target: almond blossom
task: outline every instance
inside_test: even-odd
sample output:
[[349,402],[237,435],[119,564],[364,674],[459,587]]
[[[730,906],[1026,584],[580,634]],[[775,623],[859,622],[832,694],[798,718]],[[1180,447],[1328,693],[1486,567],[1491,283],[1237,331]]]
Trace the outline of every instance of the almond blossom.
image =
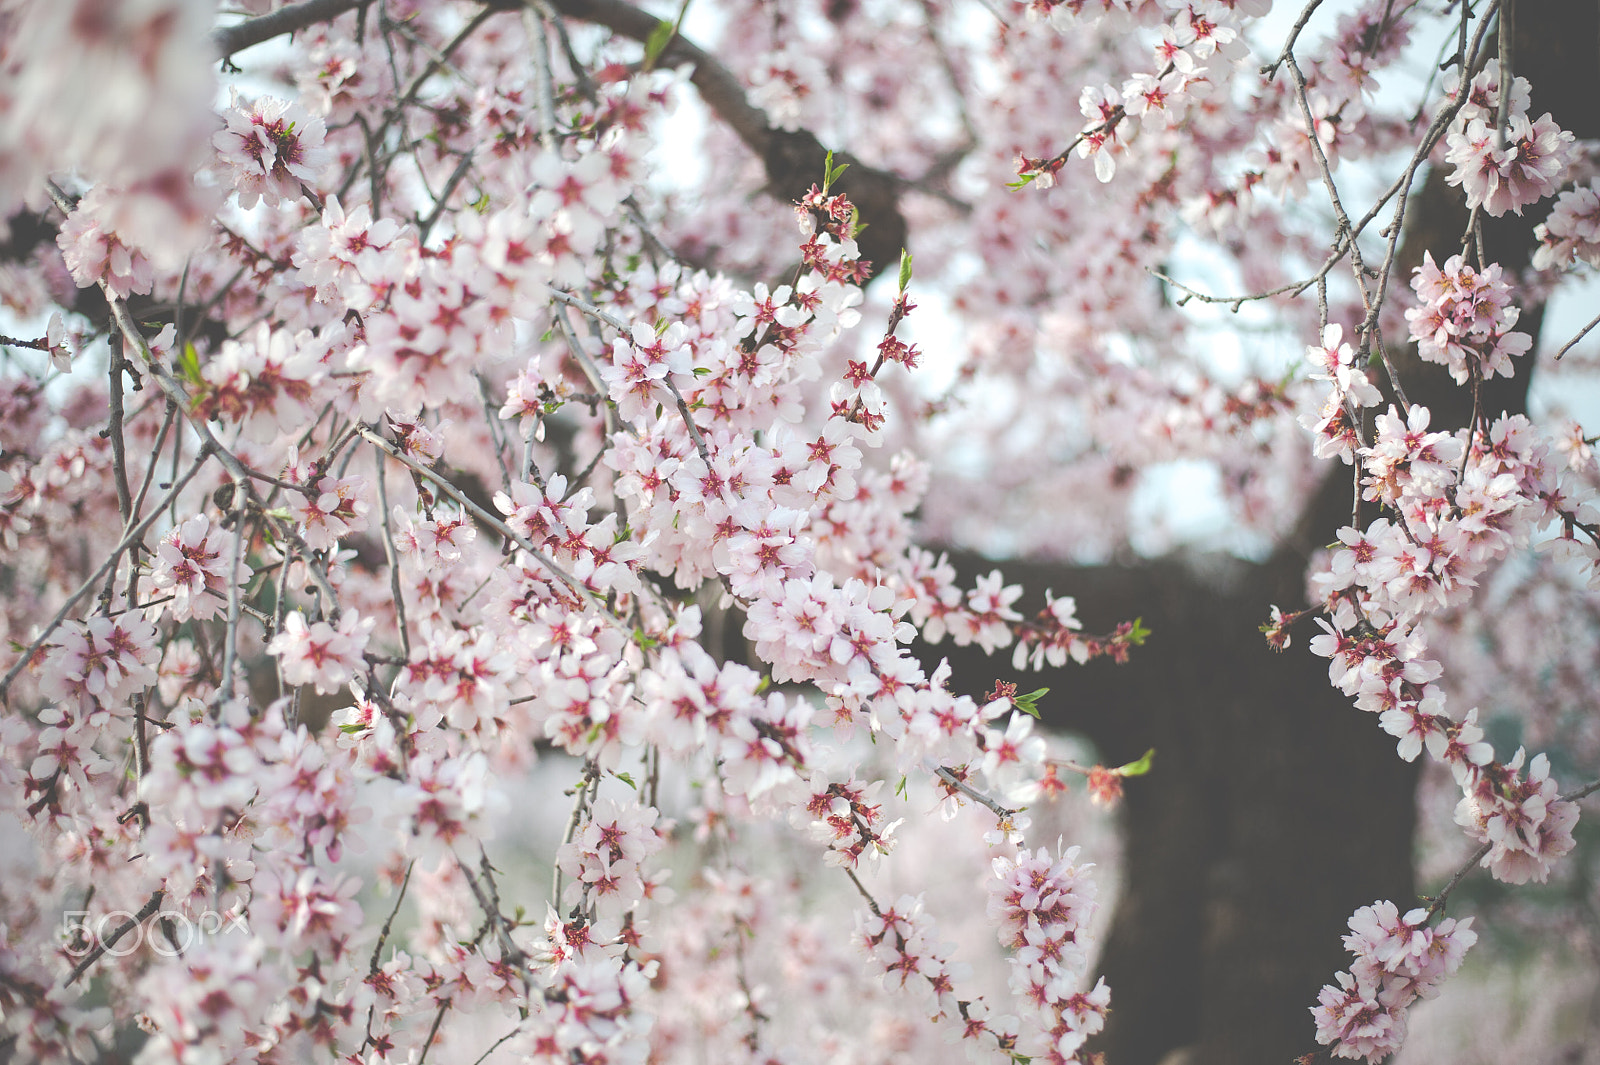
[[263,97],[249,105],[242,104],[236,92],[226,115],[227,127],[212,139],[220,157],[231,172],[241,208],[249,209],[259,201],[273,207],[282,199],[298,199],[303,185],[315,186],[319,172],[327,158],[324,123],[296,104],[273,97]]
[[[876,1059],[1095,1062],[1114,993],[1097,975],[1098,843],[1034,837],[1139,792],[1149,762],[1079,767],[1049,723],[1106,714],[1075,667],[1146,668],[1140,603],[1028,590],[1010,560],[1069,559],[1101,574],[1163,549],[1162,472],[1211,477],[1228,528],[1203,546],[1272,556],[1276,584],[1310,589],[1263,627],[1279,650],[1305,616],[1330,684],[1410,761],[1434,761],[1489,875],[1511,884],[1569,876],[1579,796],[1555,782],[1593,753],[1497,755],[1499,702],[1458,694],[1472,623],[1521,618],[1553,585],[1510,596],[1504,583],[1536,544],[1561,556],[1575,587],[1600,577],[1592,434],[1477,402],[1533,350],[1534,303],[1600,246],[1587,151],[1479,49],[1455,58],[1467,84],[1409,78],[1423,44],[1485,39],[1485,12],[1365,2],[1263,45],[1264,0],[999,4],[992,20],[939,5],[729,3],[643,42],[616,5],[341,4],[204,3],[16,0],[0,14],[1,317],[10,317],[0,378],[0,623],[12,652],[0,681],[0,808],[15,821],[0,908],[1,1042],[20,1060],[81,1060],[138,1043],[149,1061],[822,1061]],[[1350,970],[1331,978],[1302,1033],[1346,1057],[1383,1058],[1476,939],[1472,918],[1443,918],[1443,896],[1424,910],[1379,901],[1350,918]],[[1424,257],[1401,334],[1396,247],[1415,178],[1435,165],[1477,214],[1518,214],[1549,196],[1533,285],[1473,233],[1443,265]],[[1402,335],[1466,389],[1471,422],[1453,426],[1397,350]],[[1342,528],[1300,526],[1337,454]],[[1537,632],[1579,644],[1587,608],[1569,606]],[[927,651],[954,646],[992,656],[982,678]],[[1064,671],[1027,695],[1009,673]]]

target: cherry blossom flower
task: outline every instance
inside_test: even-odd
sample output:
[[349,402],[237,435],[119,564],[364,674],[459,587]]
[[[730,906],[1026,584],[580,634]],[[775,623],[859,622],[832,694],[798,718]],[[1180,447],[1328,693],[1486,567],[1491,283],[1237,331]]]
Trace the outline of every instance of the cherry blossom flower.
[[248,106],[241,103],[236,91],[227,114],[227,128],[216,134],[212,141],[238,192],[240,206],[246,210],[261,202],[272,208],[285,198],[292,200],[300,197],[302,185],[316,186],[319,172],[329,158],[324,144],[326,132],[322,119],[309,115],[301,106],[272,97],[263,97]]
[[108,190],[96,187],[83,196],[61,227],[57,240],[73,279],[81,288],[104,282],[110,296],[126,300],[130,295],[150,293],[154,282],[154,266],[139,249],[124,242],[110,226],[108,215],[115,200]]
[[170,596],[170,602],[161,602],[152,608],[156,616],[168,611],[175,620],[205,620],[219,616],[227,609],[229,585],[246,586],[253,573],[251,567],[242,561],[237,535],[214,525],[208,515],[200,514],[188,519],[168,534],[157,547],[155,559],[148,576],[143,579],[144,594],[157,597]]
[[370,617],[364,618],[350,610],[343,611],[336,628],[323,620],[308,625],[303,614],[296,609],[285,616],[282,631],[267,644],[267,652],[278,658],[284,681],[297,685],[310,684],[323,694],[335,692],[348,684],[363,668],[362,656],[377,619]]

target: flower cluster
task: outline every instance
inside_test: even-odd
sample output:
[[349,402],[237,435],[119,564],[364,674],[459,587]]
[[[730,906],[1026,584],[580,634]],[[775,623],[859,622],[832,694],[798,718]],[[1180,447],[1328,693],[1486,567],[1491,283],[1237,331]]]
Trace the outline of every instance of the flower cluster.
[[1511,286],[1502,279],[1498,263],[1480,271],[1472,268],[1461,254],[1450,257],[1441,269],[1427,252],[1423,263],[1417,270],[1411,283],[1420,304],[1405,313],[1420,358],[1446,366],[1457,383],[1466,383],[1470,378],[1487,379],[1499,374],[1510,377],[1514,372],[1512,357],[1525,354],[1533,344],[1530,335],[1512,330],[1521,315],[1518,308],[1510,305]]
[[1526,79],[1514,77],[1504,130],[1498,127],[1502,87],[1498,60],[1490,60],[1470,85],[1446,139],[1448,150],[1446,160],[1453,168],[1446,178],[1450,185],[1462,187],[1469,209],[1481,208],[1491,216],[1500,216],[1510,211],[1520,215],[1523,207],[1554,194],[1563,182],[1574,155],[1572,134],[1559,128],[1548,113],[1535,120],[1528,117],[1529,87]]
[[247,106],[240,103],[236,92],[226,115],[227,127],[212,139],[221,159],[230,172],[242,208],[248,209],[260,201],[270,207],[299,197],[303,186],[316,187],[318,175],[329,156],[324,146],[325,124],[296,104],[266,96]]
[[1103,1028],[1111,992],[1101,979],[1089,991],[1080,990],[1089,962],[1088,924],[1097,906],[1095,882],[1087,877],[1088,866],[1076,865],[1079,847],[1069,847],[1053,858],[1048,848],[1019,851],[1015,858],[998,857],[993,860],[993,878],[987,884],[989,917],[998,923],[1000,942],[1010,950],[1010,987],[1026,1007],[1018,1051],[1053,1061],[1072,1060],[1086,1039]]
[[1447,918],[1430,927],[1430,912],[1419,908],[1400,916],[1394,902],[1380,901],[1355,911],[1343,944],[1356,957],[1350,971],[1337,973],[1339,986],[1324,986],[1319,996],[1319,1005],[1311,1010],[1317,1024],[1317,1042],[1332,1046],[1333,1056],[1378,1062],[1400,1048],[1406,1033],[1406,1011],[1416,1000],[1435,996],[1440,981],[1458,969],[1467,950],[1478,940],[1470,919]]
[[288,684],[314,686],[319,693],[331,693],[345,686],[363,670],[363,654],[376,618],[364,618],[352,611],[344,611],[337,628],[324,621],[316,621],[308,625],[304,615],[296,609],[285,617],[282,631],[267,644],[266,652],[279,658],[283,678]]
[[617,918],[636,910],[658,891],[662,876],[644,873],[643,864],[664,845],[654,826],[658,811],[637,806],[626,807],[609,799],[600,799],[590,809],[570,842],[557,851],[556,862],[563,874],[571,879],[561,904],[578,912],[594,912],[603,918]]
[[1533,255],[1533,266],[1542,269],[1566,267],[1576,259],[1600,269],[1600,186],[1592,181],[1560,192],[1548,217],[1534,229],[1540,244]]
[[1353,462],[1361,440],[1356,424],[1357,413],[1361,408],[1377,404],[1382,397],[1360,365],[1356,352],[1343,339],[1343,327],[1337,324],[1331,324],[1324,328],[1321,347],[1307,347],[1307,360],[1317,372],[1310,379],[1328,382],[1329,387],[1320,411],[1315,417],[1309,414],[1302,416],[1302,424],[1316,435],[1315,454],[1318,458],[1340,457],[1346,464]]
[[207,514],[197,514],[168,533],[159,544],[149,574],[143,579],[141,591],[152,604],[151,610],[155,617],[166,611],[175,621],[211,619],[226,611],[229,586],[244,587],[254,573],[250,566],[241,560],[242,550],[237,543],[238,536],[214,525]]

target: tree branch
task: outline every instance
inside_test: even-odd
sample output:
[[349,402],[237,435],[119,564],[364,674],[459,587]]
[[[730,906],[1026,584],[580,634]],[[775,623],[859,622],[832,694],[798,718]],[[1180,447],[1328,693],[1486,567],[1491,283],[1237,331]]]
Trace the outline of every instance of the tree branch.
[[349,11],[371,2],[371,0],[303,0],[303,2],[289,5],[267,14],[232,25],[215,29],[210,36],[219,57],[226,57],[281,35],[293,33],[317,23],[329,21]]
[[[658,58],[658,66],[668,66],[689,63],[695,67],[691,80],[706,102],[751,150],[765,158],[774,134],[765,112],[749,103],[743,86],[734,74],[712,56],[679,34],[675,34]],[[551,7],[559,13],[603,26],[620,35],[642,43],[646,42],[662,20],[622,0],[553,0]]]
[[[769,184],[767,192],[781,201],[792,202],[804,195],[812,183],[820,181],[828,149],[808,130],[787,131],[773,128],[765,112],[749,103],[744,85],[725,65],[680,34],[675,34],[657,61],[663,65],[693,64],[692,82],[713,112],[762,160]],[[901,176],[867,165],[847,153],[835,151],[834,162],[849,164],[849,169],[834,186],[851,200],[867,226],[857,240],[863,257],[874,265],[873,277],[879,270],[895,266],[906,244],[907,226],[897,199],[908,184]],[[663,21],[623,0],[552,0],[551,7],[560,14],[601,25],[624,37],[644,43]]]

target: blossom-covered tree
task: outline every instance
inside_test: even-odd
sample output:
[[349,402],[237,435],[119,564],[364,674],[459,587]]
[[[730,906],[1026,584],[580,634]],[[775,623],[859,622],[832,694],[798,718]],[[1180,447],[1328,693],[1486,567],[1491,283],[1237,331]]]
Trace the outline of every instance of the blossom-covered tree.
[[[1585,640],[1516,653],[1518,625],[1589,633],[1600,544],[1592,438],[1575,422],[1524,414],[1543,302],[1600,262],[1593,161],[1594,6],[1373,2],[1273,14],[1264,0],[698,2],[652,13],[622,0],[249,0],[10,0],[0,4],[0,294],[8,321],[0,380],[0,573],[5,578],[0,793],[12,830],[0,888],[0,1022],[9,1059],[49,1061],[870,1061],[949,1056],[994,1061],[1284,1061],[1303,1053],[1381,1061],[1478,939],[1472,915],[1445,909],[1466,876],[1520,884],[1560,877],[1599,758]],[[1213,472],[1229,526],[1208,543],[1235,558],[1168,555],[1150,493],[1174,462]],[[1473,858],[1419,902],[1409,864],[1417,764],[1436,764]],[[1107,938],[1093,848],[1044,831],[1081,788],[1093,802],[1125,804],[1128,860]],[[1508,676],[1539,696],[1515,752],[1485,731]],[[1098,765],[1038,729],[1039,717],[1094,738]]]

